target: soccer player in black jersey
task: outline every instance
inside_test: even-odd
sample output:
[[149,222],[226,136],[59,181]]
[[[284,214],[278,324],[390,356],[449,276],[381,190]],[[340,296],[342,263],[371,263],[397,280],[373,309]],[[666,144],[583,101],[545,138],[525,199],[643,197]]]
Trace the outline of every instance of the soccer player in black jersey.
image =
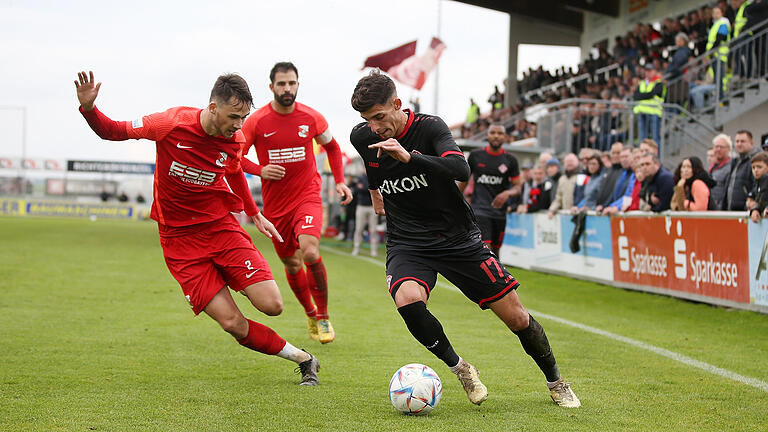
[[[506,138],[506,131],[503,125],[499,123],[493,123],[488,129],[487,134],[488,146],[471,152],[467,160],[470,170],[470,177],[474,179],[474,187],[470,201],[480,229],[483,242],[489,245],[493,253],[497,256],[503,240],[506,222],[506,212],[507,202],[511,195],[520,194],[522,181],[515,156],[503,150],[502,145]],[[459,188],[463,193],[468,182],[459,182]]]
[[457,355],[446,336],[440,323],[427,309],[427,302],[439,272],[483,309],[491,309],[519,338],[525,351],[533,358],[546,377],[552,398],[561,407],[578,407],[581,403],[560,374],[543,328],[529,314],[519,300],[516,290],[519,284],[482,241],[473,213],[456,184],[456,180],[467,181],[470,169],[446,125],[439,117],[403,110],[393,80],[375,70],[358,82],[351,99],[352,106],[367,121],[356,126],[351,133],[351,142],[362,157],[369,180],[369,189],[376,212],[387,216],[387,254],[386,269],[389,291],[408,329],[419,342],[440,359],[457,375],[471,402],[480,405],[487,397],[487,390],[480,380],[476,368]]

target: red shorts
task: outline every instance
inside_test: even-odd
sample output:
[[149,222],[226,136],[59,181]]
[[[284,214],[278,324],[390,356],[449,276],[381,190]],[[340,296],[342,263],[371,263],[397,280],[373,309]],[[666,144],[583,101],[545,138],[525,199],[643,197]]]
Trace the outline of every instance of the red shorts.
[[200,313],[220,290],[227,285],[235,291],[239,291],[255,283],[274,279],[267,262],[253,244],[251,238],[242,228],[231,214],[221,219],[207,224],[201,231],[191,234],[174,237],[161,237],[160,241],[168,269],[181,286],[184,294],[196,315]]
[[322,203],[319,199],[315,200],[308,200],[304,199],[293,211],[274,219],[270,218],[265,215],[273,224],[284,240],[282,243],[273,238],[273,243],[278,256],[281,258],[286,258],[294,255],[299,248],[298,236],[304,234],[315,236],[319,239],[321,237],[322,223]]

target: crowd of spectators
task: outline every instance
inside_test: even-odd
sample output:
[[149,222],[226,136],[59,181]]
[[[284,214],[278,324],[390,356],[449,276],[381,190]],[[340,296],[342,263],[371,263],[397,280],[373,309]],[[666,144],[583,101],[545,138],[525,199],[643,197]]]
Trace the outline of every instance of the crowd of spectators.
[[536,165],[523,165],[521,171],[525,180],[520,196],[510,200],[508,212],[527,213],[546,211],[551,219],[558,211],[567,210],[576,215],[590,209],[599,215],[608,215],[636,210],[658,212],[671,211],[749,211],[750,218],[756,222],[768,215],[768,139],[763,145],[762,151],[755,145],[751,131],[739,130],[733,138],[725,134],[717,135],[712,141],[712,146],[707,153],[706,165],[698,155],[686,156],[672,173],[662,166],[658,156],[658,145],[648,137],[638,147],[626,146],[620,142],[614,143],[608,153],[586,147],[580,150],[578,156],[574,153],[565,154],[562,162],[548,154],[543,154]]
[[[760,30],[768,18],[768,0],[753,0],[747,4],[742,0],[722,1],[713,6],[705,5],[678,16],[665,18],[656,27],[647,23],[638,23],[623,36],[617,36],[610,51],[604,42],[595,46],[596,52],[575,68],[562,67],[554,72],[547,71],[542,67],[530,68],[517,83],[518,99],[503,108],[499,102],[505,96],[495,87],[488,100],[490,108],[485,115],[473,100],[465,121],[456,131],[457,137],[468,138],[484,133],[490,123],[501,122],[507,124],[508,140],[513,142],[536,137],[538,126],[522,117],[528,107],[543,103],[552,103],[571,98],[596,99],[618,103],[623,101],[654,102],[653,97],[692,108],[701,107],[718,86],[713,81],[713,75],[707,67],[692,68],[685,81],[675,80],[686,72],[686,66],[691,59],[733,38]],[[584,146],[606,151],[612,142],[626,140],[629,123],[628,117],[619,115],[621,105],[611,105],[612,110],[598,104],[581,104],[575,113],[571,127],[573,152]],[[635,108],[636,119],[647,122],[636,126],[638,142],[649,137],[660,143],[658,117]],[[708,44],[710,29],[723,21],[718,21],[721,15],[731,23],[727,27],[731,33]],[[666,82],[672,81],[672,88],[652,85],[653,81],[662,81],[662,76]],[[743,3],[742,19],[737,20]]]

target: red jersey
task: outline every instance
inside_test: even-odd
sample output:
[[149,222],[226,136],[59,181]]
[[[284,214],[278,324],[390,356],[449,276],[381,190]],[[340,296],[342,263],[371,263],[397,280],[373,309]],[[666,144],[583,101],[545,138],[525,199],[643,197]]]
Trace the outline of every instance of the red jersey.
[[[239,161],[239,151],[245,139],[239,131],[231,138],[207,135],[200,122],[201,108],[177,107],[166,111],[145,116],[132,122],[111,120],[95,108],[91,111],[81,111],[91,127],[100,137],[110,140],[147,139],[155,141],[157,150],[153,190],[154,199],[150,216],[159,223],[161,234],[182,234],[193,230],[179,228],[218,220],[232,212],[239,212],[245,208],[247,213],[255,215],[258,211],[248,190]],[[225,174],[231,186],[238,194],[232,193],[224,178]]]
[[290,212],[298,205],[302,197],[311,196],[319,198],[322,181],[318,172],[313,150],[313,139],[328,130],[328,123],[320,113],[296,101],[294,110],[288,114],[282,114],[275,111],[269,103],[247,118],[242,128],[245,139],[242,155],[247,154],[252,144],[256,148],[259,165],[276,164],[285,167],[285,176],[279,181],[262,179],[262,196],[265,216],[269,218],[278,217]]

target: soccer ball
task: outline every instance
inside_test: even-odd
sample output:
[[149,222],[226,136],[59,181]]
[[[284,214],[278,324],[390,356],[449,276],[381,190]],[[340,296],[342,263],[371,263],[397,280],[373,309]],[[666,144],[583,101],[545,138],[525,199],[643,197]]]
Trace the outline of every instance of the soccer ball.
[[389,396],[394,407],[403,413],[420,415],[429,413],[437,406],[441,399],[442,393],[442,383],[435,371],[426,365],[414,363],[401,367],[393,376],[389,385]]

